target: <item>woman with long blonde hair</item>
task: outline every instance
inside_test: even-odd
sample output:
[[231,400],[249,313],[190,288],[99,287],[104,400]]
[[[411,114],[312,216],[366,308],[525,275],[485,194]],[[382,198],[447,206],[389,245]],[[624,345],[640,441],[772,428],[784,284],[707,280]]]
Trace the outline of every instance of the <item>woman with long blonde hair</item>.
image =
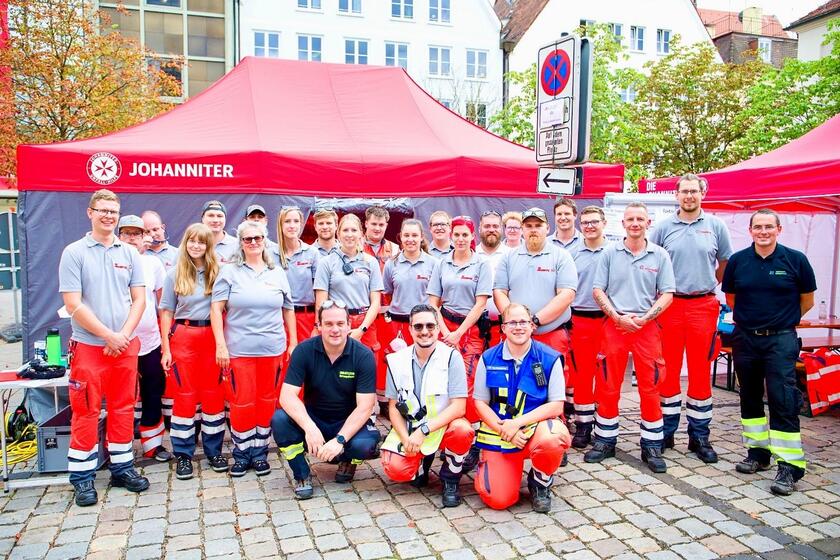
[[170,437],[177,460],[176,477],[187,480],[193,476],[192,458],[196,448],[195,427],[196,406],[201,405],[201,427],[203,448],[211,468],[218,473],[228,471],[228,461],[222,454],[225,423],[223,388],[219,369],[215,362],[215,341],[210,323],[210,307],[212,291],[219,272],[219,264],[214,248],[214,233],[205,224],[197,223],[187,227],[180,244],[176,266],[166,275],[160,305],[162,366],[169,374],[168,383],[175,383],[173,411],[171,420]]
[[300,238],[304,222],[303,212],[297,207],[283,207],[278,215],[277,222],[277,233],[278,245],[273,255],[275,259],[285,271],[292,291],[292,299],[297,328],[298,338],[302,340],[314,334],[315,320],[315,297],[313,287],[315,275],[320,257],[319,251],[313,246],[303,242]]

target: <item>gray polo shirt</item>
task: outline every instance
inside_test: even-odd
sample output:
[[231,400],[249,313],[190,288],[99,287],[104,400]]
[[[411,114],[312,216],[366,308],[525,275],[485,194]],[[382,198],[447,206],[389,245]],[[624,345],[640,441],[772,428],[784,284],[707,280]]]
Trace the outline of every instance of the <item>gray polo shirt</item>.
[[448,250],[441,250],[436,247],[431,243],[429,249],[429,254],[433,257],[439,260],[448,255],[451,254],[455,247],[450,244]]
[[[351,258],[339,249],[319,261],[313,286],[314,290],[323,290],[327,292],[329,298],[346,303],[349,308],[365,308],[370,306],[370,292],[383,291],[383,284],[382,277],[378,262],[375,258],[361,251]],[[346,261],[353,269],[352,273],[348,275],[343,272],[343,265]]]
[[[448,379],[447,394],[450,399],[457,398],[466,398],[468,395],[468,391],[465,366],[463,358],[459,352],[453,351],[450,356],[448,372]],[[412,370],[414,381],[414,394],[423,405],[421,398],[422,380],[425,369],[430,360],[421,366],[417,360],[416,354],[413,350],[412,355]],[[386,388],[385,393],[387,398],[397,400],[398,396],[393,375],[388,365],[386,380]]]
[[[314,296],[313,285],[318,265],[321,258],[319,251],[313,246],[301,241],[300,246],[287,260],[286,274],[292,291],[292,300],[295,306],[313,305],[315,301]],[[275,263],[280,264],[279,245],[272,253]]]
[[[482,244],[477,245],[476,249],[476,253],[484,259],[490,264],[490,269],[495,282],[495,272],[504,256],[513,249],[501,243],[493,253],[488,254]],[[494,300],[492,296],[488,299],[486,308],[490,319],[495,321],[499,319],[499,311],[495,304]]]
[[317,249],[319,256],[323,257],[327,257],[329,255],[338,251],[338,244],[335,245],[329,250],[326,249],[319,244],[317,239],[313,245]]
[[209,320],[211,296],[204,295],[205,285],[205,269],[198,269],[196,277],[195,288],[191,295],[183,296],[176,294],[175,289],[176,270],[172,269],[167,274],[165,280],[159,307],[174,313],[174,319],[199,320]]
[[239,244],[237,238],[225,232],[223,239],[216,244],[214,248],[220,265],[225,265],[233,262],[239,249]]
[[589,311],[597,311],[601,309],[593,298],[593,283],[597,269],[597,265],[609,243],[607,243],[596,249],[590,249],[583,243],[578,249],[571,253],[578,273],[578,286],[575,298],[571,306],[574,310]]
[[682,294],[700,294],[713,292],[717,283],[715,272],[717,262],[729,259],[733,252],[729,232],[723,221],[716,217],[706,214],[701,210],[699,217],[692,222],[684,222],[676,212],[672,218],[658,223],[649,240],[664,248],[671,256],[676,282],[676,292]]
[[472,253],[470,261],[463,265],[456,265],[453,261],[454,252],[445,256],[435,264],[427,289],[427,294],[439,297],[443,307],[455,313],[466,316],[475,304],[477,296],[492,296],[492,272],[488,263],[476,253]]
[[600,259],[593,284],[593,288],[599,288],[605,291],[615,309],[621,313],[643,314],[649,310],[660,294],[676,291],[672,264],[668,252],[648,240],[646,249],[639,256],[634,256],[626,247],[623,241],[618,241],[609,246]]
[[392,296],[390,307],[390,313],[401,315],[408,315],[414,306],[427,301],[427,287],[431,278],[437,260],[427,253],[421,252],[415,262],[409,261],[401,251],[397,257],[386,262],[383,273],[384,292]]
[[[566,289],[577,290],[578,282],[577,271],[573,260],[569,252],[552,243],[546,242],[542,250],[534,254],[529,253],[525,245],[510,251],[501,262],[496,272],[494,288],[508,290],[508,296],[511,302],[527,305],[532,313],[537,313],[555,297],[558,289]],[[571,311],[567,308],[558,318],[539,327],[536,332],[541,334],[555,330],[570,319]]]
[[285,351],[287,344],[282,309],[292,309],[291,292],[285,272],[278,266],[272,269],[266,268],[257,273],[246,264],[223,266],[213,286],[212,302],[226,301],[226,313],[224,323],[224,334],[230,355],[236,357],[259,356],[277,356]]
[[[554,364],[549,376],[549,381],[547,389],[548,393],[547,402],[553,402],[564,401],[566,397],[565,390],[565,384],[563,360],[557,359]],[[489,403],[490,399],[490,392],[486,382],[486,366],[482,355],[477,364],[475,375],[473,398],[484,402]],[[504,346],[502,352],[503,359],[508,361],[513,360],[516,374],[523,360],[513,358],[509,351],[507,342],[503,342]]]
[[[85,237],[67,246],[62,253],[59,266],[59,293],[81,292],[81,300],[106,327],[113,331],[119,331],[127,320],[131,303],[130,287],[144,287],[144,276],[139,252],[132,246],[122,242],[116,237],[109,248],[96,241],[89,232]],[[71,318],[72,334],[71,339],[86,344],[98,346],[107,345],[103,339],[92,334]]]
[[584,241],[583,235],[578,230],[574,230],[574,234],[570,241],[565,243],[556,237],[556,234],[550,237],[552,243],[561,248],[565,249],[571,253],[572,253],[578,249],[583,245]]
[[174,247],[167,242],[163,242],[165,243],[157,250],[150,248],[147,253],[156,257],[160,260],[167,272],[171,269],[174,268],[177,262],[179,252],[178,248]]

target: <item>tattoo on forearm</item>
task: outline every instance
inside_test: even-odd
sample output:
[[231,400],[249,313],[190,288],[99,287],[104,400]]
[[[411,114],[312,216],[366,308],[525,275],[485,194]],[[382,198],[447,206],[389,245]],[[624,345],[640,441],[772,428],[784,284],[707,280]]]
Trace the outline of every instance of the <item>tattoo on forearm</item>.
[[599,306],[609,318],[614,319],[618,317],[617,311],[613,308],[609,302],[607,297],[602,294],[598,294],[594,296]]
[[654,319],[662,312],[662,308],[661,306],[657,306],[651,309],[650,309],[648,313],[647,314],[647,320],[649,321]]

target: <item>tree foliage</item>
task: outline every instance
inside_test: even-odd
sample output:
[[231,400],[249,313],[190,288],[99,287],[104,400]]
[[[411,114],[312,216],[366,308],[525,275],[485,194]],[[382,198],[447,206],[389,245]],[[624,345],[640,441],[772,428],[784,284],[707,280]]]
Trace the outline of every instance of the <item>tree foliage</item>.
[[155,54],[143,50],[137,42],[115,32],[106,14],[97,12],[89,0],[13,0],[9,12],[10,39],[8,48],[0,50],[0,67],[8,68],[7,95],[0,95],[0,112],[4,119],[14,119],[15,127],[0,131],[0,175],[14,175],[16,146],[21,143],[42,143],[77,139],[109,133],[146,120],[172,106],[160,100],[160,96],[180,95],[180,83],[163,71],[148,66]]

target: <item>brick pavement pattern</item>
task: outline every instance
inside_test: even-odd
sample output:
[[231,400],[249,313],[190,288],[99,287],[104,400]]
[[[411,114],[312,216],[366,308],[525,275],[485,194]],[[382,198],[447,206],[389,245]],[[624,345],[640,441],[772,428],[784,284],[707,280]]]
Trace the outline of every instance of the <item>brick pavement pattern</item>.
[[405,484],[392,484],[385,479],[378,460],[361,466],[351,486],[332,483],[335,465],[314,464],[315,498],[302,502],[294,500],[288,469],[274,451],[271,455],[272,474],[258,479],[252,472],[237,481],[213,472],[202,459],[192,481],[175,480],[173,464],[141,463],[143,474],[151,480],[151,489],[139,495],[107,486],[108,472],[98,472],[99,505],[89,508],[75,507],[70,486],[20,490],[0,498],[0,554],[12,559],[26,558],[112,560],[230,558],[287,558],[291,560],[325,559],[434,558],[454,560],[527,558],[531,560],[609,558],[625,560],[636,558],[701,560],[715,558],[835,558],[840,554],[840,416],[836,411],[813,419],[803,418],[802,433],[809,463],[808,474],[791,497],[774,496],[769,490],[774,470],[751,476],[738,474],[733,467],[742,456],[736,394],[715,390],[716,408],[712,436],[721,461],[707,466],[686,450],[687,435],[678,432],[676,449],[667,451],[668,474],[654,476],[638,458],[638,398],[631,392],[623,393],[622,426],[618,457],[599,464],[584,464],[581,451],[570,450],[569,466],[560,468],[554,488],[553,511],[547,515],[532,513],[525,489],[520,504],[503,512],[484,508],[467,476],[462,483],[463,505],[441,510],[438,479],[421,492]]

